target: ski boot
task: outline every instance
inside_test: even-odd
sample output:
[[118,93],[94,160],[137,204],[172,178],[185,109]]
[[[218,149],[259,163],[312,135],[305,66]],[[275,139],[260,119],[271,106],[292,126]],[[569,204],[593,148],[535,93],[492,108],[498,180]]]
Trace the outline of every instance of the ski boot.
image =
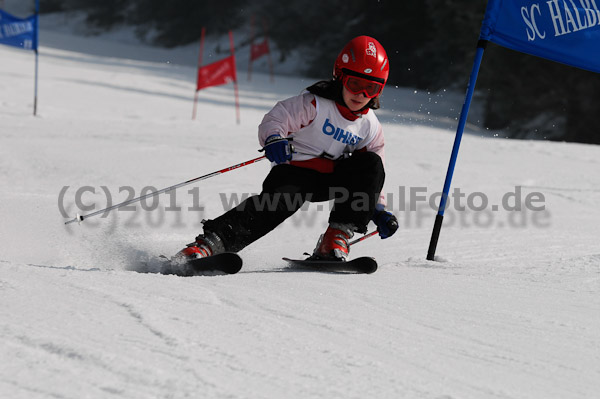
[[313,254],[308,260],[331,260],[346,261],[349,253],[349,239],[353,237],[354,233],[354,226],[350,224],[331,223],[324,234],[321,235]]
[[188,244],[187,247],[182,250],[173,257],[173,260],[179,263],[185,263],[191,260],[206,257],[212,256],[219,253],[225,252],[224,244],[220,237],[216,234],[207,231],[202,235],[197,236],[195,242]]

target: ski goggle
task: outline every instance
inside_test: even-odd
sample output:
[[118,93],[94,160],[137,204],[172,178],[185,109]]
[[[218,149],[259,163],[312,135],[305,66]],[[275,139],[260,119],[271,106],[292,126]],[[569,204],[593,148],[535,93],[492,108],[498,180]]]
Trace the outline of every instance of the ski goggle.
[[355,76],[346,75],[343,80],[343,84],[346,88],[350,92],[355,95],[362,93],[368,98],[373,98],[379,95],[383,88],[383,84],[370,80]]

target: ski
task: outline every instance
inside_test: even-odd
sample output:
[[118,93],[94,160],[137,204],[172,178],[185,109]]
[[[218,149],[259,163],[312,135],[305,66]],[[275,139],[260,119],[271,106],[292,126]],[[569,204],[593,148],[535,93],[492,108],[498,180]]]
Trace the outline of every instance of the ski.
[[176,262],[166,259],[161,269],[161,274],[171,274],[181,276],[214,275],[225,274],[234,274],[240,271],[243,263],[242,259],[237,253],[225,252],[208,257],[195,259],[184,263]]
[[360,257],[348,261],[326,260],[316,260],[306,259],[302,260],[298,259],[283,258],[289,265],[295,268],[326,272],[350,273],[361,274],[370,274],[375,272],[378,267],[376,260],[371,257]]

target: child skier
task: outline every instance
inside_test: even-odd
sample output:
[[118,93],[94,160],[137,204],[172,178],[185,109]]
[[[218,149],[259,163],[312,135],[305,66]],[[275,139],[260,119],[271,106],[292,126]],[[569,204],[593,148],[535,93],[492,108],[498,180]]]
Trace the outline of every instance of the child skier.
[[176,255],[175,259],[185,261],[224,252],[237,252],[268,233],[301,208],[305,201],[316,202],[334,199],[334,205],[329,218],[329,226],[318,242],[312,258],[346,261],[349,251],[348,242],[355,232],[366,233],[368,221],[373,220],[377,226],[381,238],[386,238],[394,234],[399,225],[394,215],[386,211],[381,192],[384,181],[384,138],[381,124],[372,110],[379,108],[379,98],[389,74],[388,58],[384,49],[378,41],[368,36],[359,36],[350,41],[343,49],[335,61],[332,80],[315,83],[302,94],[279,102],[263,119],[258,129],[259,142],[268,158],[274,165],[263,183],[262,191],[259,195],[251,197],[216,219],[204,221],[203,234]]

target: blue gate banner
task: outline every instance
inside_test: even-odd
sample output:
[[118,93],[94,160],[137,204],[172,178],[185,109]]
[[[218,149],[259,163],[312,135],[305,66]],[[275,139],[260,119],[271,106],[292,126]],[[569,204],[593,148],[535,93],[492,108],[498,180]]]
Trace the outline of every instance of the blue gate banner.
[[480,39],[490,41],[507,48],[548,59],[565,64],[600,73],[600,0],[489,0],[480,34]]
[[17,18],[2,10],[0,10],[0,44],[8,45],[30,50],[37,50],[36,16],[34,15],[24,19]]

